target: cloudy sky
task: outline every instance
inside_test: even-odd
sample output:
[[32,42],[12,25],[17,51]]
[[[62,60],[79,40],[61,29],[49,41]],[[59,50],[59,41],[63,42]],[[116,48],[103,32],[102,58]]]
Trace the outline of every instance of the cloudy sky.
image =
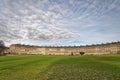
[[18,43],[24,44],[37,45],[42,45],[46,46],[53,45],[57,46],[66,45],[79,45],[94,44],[110,42],[115,41],[119,41],[120,39],[120,0],[0,0],[0,40],[3,40],[7,46]]

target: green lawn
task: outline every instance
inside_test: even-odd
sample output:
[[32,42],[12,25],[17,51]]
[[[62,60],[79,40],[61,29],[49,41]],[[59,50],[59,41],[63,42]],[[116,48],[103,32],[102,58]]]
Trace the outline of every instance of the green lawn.
[[120,55],[111,55],[93,56],[50,56],[32,55],[15,55],[13,56],[0,56],[0,80],[120,80]]

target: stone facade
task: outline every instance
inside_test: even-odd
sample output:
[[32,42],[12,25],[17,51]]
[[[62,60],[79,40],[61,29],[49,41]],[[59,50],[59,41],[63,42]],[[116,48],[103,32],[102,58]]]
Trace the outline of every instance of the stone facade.
[[120,42],[114,42],[112,43],[101,44],[95,45],[77,46],[68,46],[64,47],[66,46],[62,47],[50,47],[40,46],[42,47],[38,46],[32,46],[26,45],[14,44],[9,47],[9,53],[20,54],[35,54],[50,55],[72,55],[70,54],[76,55],[80,55],[80,52],[84,52],[86,55],[99,54],[109,54],[120,53]]

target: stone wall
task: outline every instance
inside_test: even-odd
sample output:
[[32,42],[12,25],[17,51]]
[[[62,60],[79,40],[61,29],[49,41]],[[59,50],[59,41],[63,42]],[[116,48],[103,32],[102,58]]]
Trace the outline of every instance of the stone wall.
[[40,46],[42,47],[38,46],[32,46],[26,45],[14,44],[9,47],[9,53],[20,54],[35,54],[50,55],[72,55],[70,54],[76,55],[80,55],[80,52],[84,52],[86,55],[97,54],[109,54],[120,53],[120,42],[112,42],[114,43],[109,43],[103,44],[93,45],[79,46],[75,46],[59,47],[50,47]]

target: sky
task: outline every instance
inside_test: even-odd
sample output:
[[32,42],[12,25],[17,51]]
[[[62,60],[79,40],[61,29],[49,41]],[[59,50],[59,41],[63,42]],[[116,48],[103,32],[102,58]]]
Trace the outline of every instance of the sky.
[[29,45],[48,46],[60,46],[81,45],[86,45],[103,43],[120,41],[120,0],[0,0],[0,40],[3,40],[6,46],[8,46],[12,44],[24,44]]

